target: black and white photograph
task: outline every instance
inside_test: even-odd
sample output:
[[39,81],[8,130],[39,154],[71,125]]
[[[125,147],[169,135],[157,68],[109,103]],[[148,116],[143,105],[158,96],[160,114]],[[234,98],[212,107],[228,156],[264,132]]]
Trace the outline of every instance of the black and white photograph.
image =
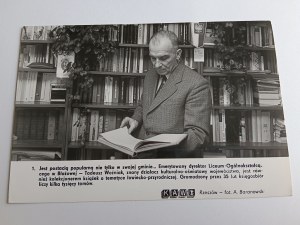
[[12,146],[12,160],[82,160],[184,158],[222,157],[227,158],[262,157],[288,157],[288,149],[275,47],[271,21],[226,21],[222,22],[164,23],[146,24],[50,26],[23,26],[21,33]]
[[31,0],[24,2],[1,0],[1,44],[1,122],[0,224],[146,224],[258,224],[299,224],[298,158],[299,108],[297,94],[299,83],[297,55],[299,55],[299,18],[296,12],[300,5],[294,0],[284,3],[278,0],[252,1],[174,1],[152,2],[131,0],[125,1],[61,1],[43,2]]

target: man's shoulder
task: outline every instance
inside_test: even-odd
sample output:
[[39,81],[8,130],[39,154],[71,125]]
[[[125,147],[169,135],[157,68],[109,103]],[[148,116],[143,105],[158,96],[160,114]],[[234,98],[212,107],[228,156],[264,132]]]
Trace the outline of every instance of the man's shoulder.
[[185,65],[184,66],[184,70],[182,79],[185,83],[186,82],[196,85],[208,85],[208,81],[200,74],[189,67]]

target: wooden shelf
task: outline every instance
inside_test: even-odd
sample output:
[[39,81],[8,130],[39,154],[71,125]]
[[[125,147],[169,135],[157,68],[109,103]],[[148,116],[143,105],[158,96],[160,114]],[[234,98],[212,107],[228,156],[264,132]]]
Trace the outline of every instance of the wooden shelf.
[[133,73],[117,72],[108,72],[100,71],[102,72],[98,71],[88,71],[89,74],[96,75],[112,76],[129,76],[140,77],[144,77],[146,73]]
[[247,47],[242,47],[242,48],[253,51],[275,51],[275,47],[273,46],[274,47],[267,46],[263,47],[253,46],[245,46]]
[[12,144],[13,148],[62,148],[63,146],[62,142],[57,140],[15,140],[11,142],[13,143]]
[[66,105],[63,102],[62,104],[58,103],[41,102],[34,101],[36,102],[16,102],[15,105],[16,108],[65,108]]
[[[32,44],[30,45],[39,44],[50,44],[54,43],[54,40],[21,40],[21,44]],[[147,44],[131,44],[125,43],[121,43],[117,46],[119,47],[123,47],[136,48],[147,48],[150,46]],[[192,45],[179,45],[179,48],[194,48],[194,46]]]
[[266,73],[263,71],[246,71],[248,72],[240,71],[222,71],[217,68],[204,68],[203,76],[218,77],[231,76],[244,77],[249,76],[253,78],[278,78],[279,76],[279,74],[273,73]]
[[248,72],[247,75],[249,75],[253,78],[255,79],[270,78],[279,78],[279,74],[273,73],[257,73],[255,72],[251,73],[253,72]]
[[[97,71],[88,71],[88,74],[96,75],[111,76],[129,76],[140,77],[144,77],[146,73],[129,73],[121,72]],[[19,68],[18,71],[21,72],[35,72],[52,73],[56,73],[56,68],[52,69],[48,69],[32,68]]]
[[[219,152],[222,150],[254,150],[252,149],[259,150],[274,150],[287,149],[288,147],[286,143],[281,143],[273,142],[267,143],[251,142],[253,143],[247,142],[249,143],[213,143],[208,145],[206,149],[211,149],[210,150],[206,152],[210,152],[212,150]],[[94,142],[87,142],[85,146],[86,149],[113,149],[96,141],[92,141]],[[81,146],[80,142],[70,142],[68,146],[68,148],[81,148]]]
[[[275,47],[271,46],[273,47],[265,46],[267,47],[249,46],[242,46],[244,47],[240,47],[240,49],[244,49],[252,51],[275,51]],[[54,43],[54,40],[21,40],[21,44],[50,44]],[[126,47],[135,48],[133,47],[140,48],[147,48],[150,46],[147,44],[131,44],[121,43],[117,46],[120,47]],[[212,49],[216,48],[214,44],[205,44],[205,42],[203,47],[207,49]],[[179,45],[179,48],[195,48],[195,46],[188,44],[184,45]]]
[[133,44],[121,43],[117,46],[120,47],[136,48],[148,48],[148,44]]
[[100,109],[135,109],[137,106],[137,104],[119,103],[97,103],[83,104],[79,104],[75,103],[71,106],[77,108],[83,108]]
[[[124,44],[126,43],[122,44],[124,43],[120,44],[119,43],[118,47],[123,47],[138,48],[147,48],[150,46],[147,44]],[[179,48],[196,48],[192,45],[179,45]]]
[[18,72],[36,72],[51,73],[56,73],[56,68],[50,69],[34,68],[18,68]]
[[[260,78],[278,78],[279,76],[278,74],[274,73],[264,73],[263,71],[259,72],[251,72],[231,71],[221,71],[217,69],[204,69],[203,76],[218,77],[230,76],[234,76],[241,77],[250,76],[257,79]],[[88,73],[92,75],[113,76],[128,76],[139,77],[143,77],[147,74],[145,73],[134,73],[116,72],[96,71],[88,71]],[[21,72],[33,72],[52,73],[56,73],[56,68],[50,69],[30,68],[19,68],[18,71]]]
[[[243,49],[251,51],[275,51],[275,47],[271,46],[273,47],[265,46],[267,47],[250,46],[243,46],[236,48],[239,49]],[[207,49],[214,49],[217,47],[213,44],[205,44],[205,42],[203,47]]]
[[[86,142],[85,148],[88,149],[112,149],[112,148],[102,144],[96,141],[92,141],[90,142]],[[80,148],[82,147],[80,143],[80,142],[76,141],[78,142],[70,142],[68,146],[68,148],[74,148],[72,149],[76,148],[74,149]]]
[[236,143],[230,143],[214,142],[216,143],[209,144],[208,148],[211,149],[230,150],[254,150],[252,149],[259,150],[273,150],[288,149],[288,147],[286,143],[270,142],[266,143],[256,142]]
[[[88,71],[88,74],[94,75],[107,76],[117,76],[140,77],[144,77],[146,73],[132,73],[118,72],[114,72],[96,71]],[[56,69],[45,69],[27,68],[19,68],[18,71],[21,72],[34,72],[51,73],[56,73]]]
[[54,40],[21,40],[21,44],[50,44],[54,43]]
[[251,105],[245,106],[220,106],[214,105],[216,106],[212,106],[212,109],[217,109],[234,110],[258,110],[275,111],[279,111],[283,110],[283,107],[281,106],[260,106],[256,105],[250,106]]

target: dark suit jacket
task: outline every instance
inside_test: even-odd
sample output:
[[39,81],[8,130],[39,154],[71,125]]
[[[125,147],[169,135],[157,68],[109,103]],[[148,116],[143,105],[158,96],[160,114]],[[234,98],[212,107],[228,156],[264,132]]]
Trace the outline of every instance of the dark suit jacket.
[[[184,65],[180,63],[172,73],[167,81],[159,92],[155,98],[156,87],[159,76],[154,69],[149,71],[145,76],[142,100],[136,109],[132,118],[138,121],[141,125],[139,133],[139,138],[148,138],[158,134],[167,133],[185,133],[188,135],[184,142],[175,148],[168,151],[173,152],[172,156],[167,154],[161,157],[186,157],[201,148],[208,138],[210,124],[211,102],[211,98],[208,81],[199,74]],[[161,150],[153,151],[145,158],[157,157],[157,153],[162,152]]]

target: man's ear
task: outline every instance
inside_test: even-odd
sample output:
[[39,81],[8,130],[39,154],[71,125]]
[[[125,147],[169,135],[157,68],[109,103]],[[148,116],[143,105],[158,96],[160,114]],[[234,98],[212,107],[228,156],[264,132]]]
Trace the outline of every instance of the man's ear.
[[176,60],[179,61],[182,53],[182,50],[181,49],[177,49],[176,54]]

